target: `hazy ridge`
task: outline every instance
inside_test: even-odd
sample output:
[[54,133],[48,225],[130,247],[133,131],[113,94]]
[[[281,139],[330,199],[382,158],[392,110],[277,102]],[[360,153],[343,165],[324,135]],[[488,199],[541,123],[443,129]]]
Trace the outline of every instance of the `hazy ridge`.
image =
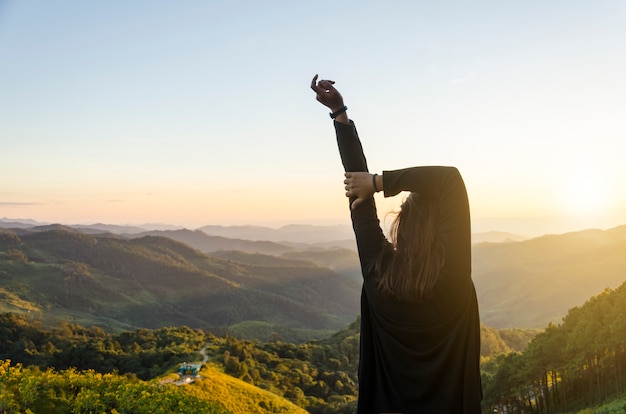
[[626,280],[626,225],[607,230],[588,230],[557,235],[548,235],[520,242],[497,244],[478,244],[473,247],[473,276],[479,299],[482,322],[490,326],[540,328],[545,327],[549,322],[558,323],[571,307],[582,305],[589,297],[599,294],[606,288],[615,288]]
[[41,231],[5,231],[0,234],[0,288],[7,299],[2,305],[6,311],[16,307],[39,312],[50,317],[67,317],[91,319],[101,325],[113,324],[119,327],[155,327],[171,325],[185,325],[193,327],[224,326],[248,320],[263,321],[287,327],[323,330],[338,329],[351,321],[358,312],[359,284],[352,279],[313,264],[275,258],[276,263],[260,265],[208,256],[190,246],[165,237],[147,236],[131,239],[107,236],[97,237],[61,228],[54,228]]
[[[99,247],[116,244],[153,249],[148,260],[162,264],[142,264],[146,257],[134,257],[139,274],[146,269],[164,264],[155,259],[161,254],[171,255],[172,248],[158,250],[157,245],[171,239],[183,244],[173,250],[186,248],[191,253],[182,256],[178,266],[198,272],[184,284],[137,276],[150,295],[144,296],[132,294],[132,304],[141,298],[159,303],[148,307],[147,315],[163,312],[169,316],[163,320],[174,323],[190,316],[178,317],[192,307],[196,327],[198,323],[238,323],[248,320],[257,320],[298,325],[293,318],[285,318],[285,309],[293,306],[299,310],[293,313],[309,320],[300,326],[326,328],[350,320],[358,311],[360,272],[355,249],[343,247],[341,241],[323,240],[322,235],[333,237],[342,232],[332,225],[333,232],[323,226],[289,226],[285,229],[274,229],[273,238],[287,240],[283,242],[263,240],[261,236],[267,228],[256,226],[206,226],[205,231],[259,238],[255,240],[229,238],[222,235],[210,235],[199,229],[154,230],[122,235],[114,232],[128,229],[113,226],[106,233],[107,225],[99,225],[88,230],[59,225],[35,226],[30,223],[31,228],[18,227],[9,231],[27,241],[37,232],[59,231],[102,240]],[[591,296],[618,285],[626,279],[626,225],[607,230],[590,230],[512,241],[520,236],[498,232],[475,235],[474,240],[493,240],[473,244],[473,275],[480,303],[481,320],[485,325],[501,328],[542,328],[551,322],[558,323],[570,308],[579,305]],[[48,266],[47,271],[58,270],[63,262],[85,260],[95,278],[112,276],[85,257],[71,256],[67,250],[56,252],[57,268]],[[124,280],[123,286],[100,281],[119,300],[130,292],[137,281],[118,277],[116,281]],[[317,273],[322,274],[325,283],[316,283],[314,289],[294,281],[318,279]],[[295,243],[296,235],[289,239],[288,234],[298,235],[306,233],[315,244]],[[8,293],[15,301],[29,301],[29,296],[16,290]],[[325,297],[324,289],[341,291],[332,302]],[[270,304],[255,312],[251,304],[260,300]],[[230,300],[234,303],[248,311],[228,310]],[[333,310],[325,317],[319,317],[319,308]],[[87,303],[94,300],[86,298],[82,311],[91,312]],[[202,305],[210,297],[212,302],[202,311]],[[141,319],[135,318],[124,322],[132,325]],[[43,273],[43,261],[34,268]],[[211,283],[224,283],[221,287],[213,289]],[[61,246],[68,241],[58,240],[54,244]],[[160,281],[150,288],[148,281]],[[143,313],[142,305],[138,305],[136,312]],[[25,252],[29,260],[38,258]],[[167,273],[162,268],[153,274]],[[326,322],[310,323],[315,318]],[[101,233],[84,235],[96,230]],[[90,244],[81,243],[83,250]],[[126,270],[127,277],[133,272]]]

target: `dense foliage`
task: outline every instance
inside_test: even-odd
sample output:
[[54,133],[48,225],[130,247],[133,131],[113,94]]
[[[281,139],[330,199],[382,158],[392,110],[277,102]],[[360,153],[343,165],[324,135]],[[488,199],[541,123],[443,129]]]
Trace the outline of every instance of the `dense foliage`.
[[12,366],[9,361],[0,361],[0,414],[33,413],[61,414],[78,413],[106,413],[117,414],[121,413],[152,414],[189,413],[224,414],[229,413],[219,403],[209,401],[190,392],[184,387],[142,381],[114,374],[102,374],[91,370],[79,372],[73,368],[59,372],[49,369],[42,371],[35,367],[26,368],[19,364]]
[[[351,413],[355,411],[357,392],[357,375],[359,352],[359,318],[356,321],[327,339],[298,345],[278,340],[262,343],[250,340],[241,340],[231,337],[219,338],[207,351],[214,362],[223,365],[225,372],[282,396],[305,408],[311,413]],[[481,354],[486,361],[498,355],[523,350],[528,342],[537,332],[533,330],[517,329],[498,330],[482,326],[481,330],[482,348]]]
[[217,338],[214,344],[206,349],[212,361],[223,366],[226,373],[284,397],[312,413],[351,413],[355,411],[357,391],[357,372],[359,352],[359,319],[325,341],[307,343],[298,345],[277,340],[273,342],[264,343],[248,340],[241,340],[231,337]]
[[[266,343],[237,339],[231,336],[217,337],[212,334],[184,327],[164,328],[153,330],[143,329],[115,334],[108,333],[97,327],[87,328],[65,322],[59,329],[46,330],[22,316],[11,314],[0,314],[0,360],[5,359],[44,370],[51,366],[61,370],[71,369],[90,370],[100,373],[118,373],[146,379],[154,378],[174,369],[183,361],[199,360],[198,351],[207,343],[206,351],[212,363],[234,377],[283,397],[313,413],[351,412],[356,398],[356,375],[358,360],[358,321],[324,341],[298,345],[278,340]],[[198,381],[198,387],[209,386],[209,378],[204,381]]]
[[130,373],[142,379],[150,379],[162,374],[169,368],[181,362],[197,359],[197,353],[205,341],[204,332],[186,327],[164,328],[154,330],[142,329],[115,334],[108,333],[98,327],[86,328],[75,324],[63,323],[61,327],[51,330],[45,330],[36,323],[30,323],[23,317],[12,314],[0,314],[0,358],[44,369],[51,366],[60,369],[75,368],[79,370],[92,369],[101,373],[118,372],[122,374]]
[[[79,370],[93,370],[99,373],[120,373],[146,380],[160,376],[175,369],[183,361],[197,361],[201,356],[197,353],[204,345],[210,363],[231,376],[285,398],[312,413],[353,413],[356,403],[359,348],[359,319],[324,340],[296,344],[285,341],[277,334],[271,335],[271,341],[240,339],[226,334],[211,333],[186,327],[164,328],[153,330],[141,329],[119,333],[108,333],[98,327],[86,327],[66,322],[56,329],[46,330],[37,322],[30,321],[27,317],[9,313],[0,315],[0,358],[45,370],[50,366],[62,371],[73,367]],[[522,350],[524,345],[535,332],[526,330],[510,330],[498,331],[484,326],[481,331],[483,339],[483,357],[488,358],[500,353]],[[199,381],[197,386],[209,386],[209,377],[205,382]]]
[[614,290],[606,290],[601,294],[590,299],[581,307],[572,308],[560,325],[549,325],[547,329],[533,339],[523,353],[512,353],[493,359],[484,376],[485,404],[501,409],[506,407],[519,413],[563,413],[571,410],[600,405],[612,399],[626,395],[626,283]]

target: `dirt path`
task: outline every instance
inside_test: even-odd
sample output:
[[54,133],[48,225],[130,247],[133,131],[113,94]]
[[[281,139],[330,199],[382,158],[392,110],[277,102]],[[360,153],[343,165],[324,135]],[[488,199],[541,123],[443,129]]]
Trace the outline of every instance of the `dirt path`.
[[206,353],[207,345],[206,345],[198,352],[203,356],[202,363],[205,364],[208,360],[208,355]]

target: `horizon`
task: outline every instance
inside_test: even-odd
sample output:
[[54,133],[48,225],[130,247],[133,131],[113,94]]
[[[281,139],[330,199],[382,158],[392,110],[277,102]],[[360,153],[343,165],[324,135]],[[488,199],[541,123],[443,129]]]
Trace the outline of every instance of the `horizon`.
[[[343,174],[327,109],[318,104],[309,86],[312,75],[334,79],[358,128],[372,172],[421,165],[455,165],[462,173],[468,190],[474,231],[504,231],[520,234],[541,234],[618,226],[626,222],[626,164],[619,149],[625,136],[626,56],[622,46],[626,33],[626,3],[615,0],[599,3],[563,1],[516,4],[380,3],[317,3],[316,8],[330,8],[323,18],[307,6],[292,2],[242,3],[190,1],[181,3],[139,1],[115,5],[64,0],[59,2],[0,2],[0,77],[6,80],[0,100],[0,217],[30,217],[44,222],[75,223],[165,223],[193,227],[205,223],[279,225],[290,223],[350,223],[343,187]],[[381,223],[399,204],[400,196],[386,200],[377,196]]]
[[[514,218],[486,218],[478,223],[472,222],[472,234],[477,235],[491,233],[506,233],[528,239],[548,235],[555,235],[590,230],[608,230],[626,225],[626,221],[622,223],[607,221],[600,227],[596,219],[590,220],[589,225],[581,224],[575,225],[571,221],[555,219],[554,217]],[[231,227],[255,227],[276,230],[291,226],[332,227],[352,227],[349,219],[342,222],[309,222],[305,221],[287,222],[256,222],[208,223],[193,225],[186,225],[177,223],[157,222],[118,223],[100,221],[78,222],[42,221],[30,218],[20,218],[0,217],[0,223],[18,222],[35,226],[55,225],[76,226],[82,226],[86,227],[99,225],[106,226],[133,227],[149,230],[174,230],[183,229],[195,231],[205,227],[213,226],[226,228]],[[386,233],[386,223],[381,220],[381,224]],[[510,225],[511,221],[517,224]]]

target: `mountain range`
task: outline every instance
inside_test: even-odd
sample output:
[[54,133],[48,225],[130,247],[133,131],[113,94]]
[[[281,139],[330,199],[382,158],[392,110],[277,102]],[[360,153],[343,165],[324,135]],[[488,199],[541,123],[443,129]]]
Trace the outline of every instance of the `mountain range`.
[[550,322],[559,323],[570,308],[581,305],[588,299],[609,288],[614,289],[626,281],[626,225],[606,230],[593,229],[556,235],[548,235],[519,242],[478,244],[473,247],[473,277],[478,295],[482,322],[493,327],[510,327],[543,328]]
[[[334,329],[350,322],[359,311],[360,271],[353,240],[324,240],[320,235],[330,229],[311,226],[294,226],[285,231],[295,234],[309,233],[312,244],[290,240],[281,242],[262,239],[262,228],[244,225],[233,229],[212,225],[204,230],[171,229],[115,234],[105,225],[88,229],[57,225],[35,226],[31,225],[3,231],[0,244],[0,309],[28,309],[77,318],[98,318],[100,324],[155,327],[170,324],[226,326],[247,321],[255,321],[283,327],[321,330]],[[568,310],[607,288],[614,288],[626,279],[626,225],[607,230],[588,230],[516,241],[516,235],[495,233],[486,238],[497,242],[478,242],[473,245],[473,277],[478,295],[482,323],[497,328],[542,328],[551,322],[558,323]],[[223,234],[252,237],[256,239],[230,238]],[[336,229],[326,236],[335,237],[342,232]],[[274,234],[274,240],[290,238]]]
[[[45,229],[18,229],[0,232],[0,309],[4,311],[27,310],[44,318],[67,318],[78,323],[90,320],[110,328],[154,327],[174,325],[186,325],[192,327],[227,326],[243,321],[262,321],[279,326],[317,330],[336,330],[353,321],[358,312],[359,284],[352,278],[301,260],[272,257],[272,262],[255,262],[240,257],[238,261],[207,255],[187,245],[165,237],[145,236],[133,239],[109,235],[93,236],[59,226]],[[239,256],[254,255],[240,251]]]
[[[353,232],[351,225],[314,225],[292,224],[276,228],[253,225],[235,225],[231,226],[213,225],[207,225],[196,229],[210,236],[220,236],[224,238],[252,241],[269,241],[287,245],[305,247],[309,246],[325,247],[340,246],[356,249]],[[83,224],[67,225],[66,226],[87,234],[111,233],[126,236],[135,236],[157,231],[192,230],[184,227],[159,223],[136,225],[121,225],[97,223],[88,225]],[[520,241],[529,238],[522,235],[498,231],[490,231],[472,234],[473,243],[492,242]],[[20,219],[0,218],[0,228],[41,228],[55,223],[43,223],[28,219]]]

